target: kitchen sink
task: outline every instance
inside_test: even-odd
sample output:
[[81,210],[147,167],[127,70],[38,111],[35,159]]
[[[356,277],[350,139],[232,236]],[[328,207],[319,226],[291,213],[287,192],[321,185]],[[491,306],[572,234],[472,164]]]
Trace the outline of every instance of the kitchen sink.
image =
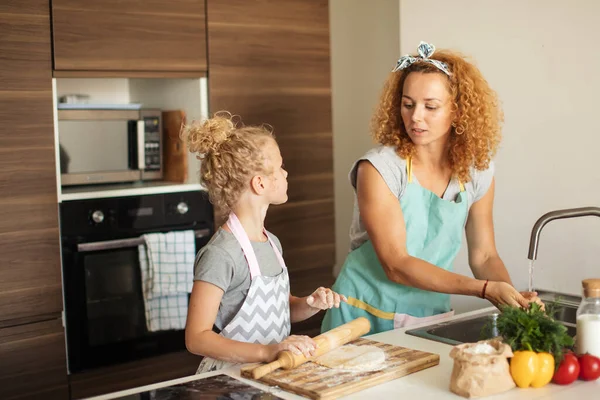
[[[435,324],[405,331],[407,334],[452,345],[456,345],[464,343],[471,343],[500,336],[496,325],[496,321],[499,314],[499,310],[491,310],[491,311],[473,316]],[[567,304],[558,305],[554,314],[555,319],[567,327],[569,336],[575,337],[576,332],[576,306]]]

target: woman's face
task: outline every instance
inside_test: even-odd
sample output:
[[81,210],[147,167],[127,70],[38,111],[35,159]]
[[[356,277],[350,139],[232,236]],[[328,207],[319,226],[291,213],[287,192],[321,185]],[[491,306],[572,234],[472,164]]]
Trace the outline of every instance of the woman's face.
[[450,94],[448,90],[448,78],[441,73],[433,73],[411,72],[406,78],[403,89],[403,95],[401,105],[401,116],[407,133],[415,145],[427,145],[447,139],[451,129],[452,118]]

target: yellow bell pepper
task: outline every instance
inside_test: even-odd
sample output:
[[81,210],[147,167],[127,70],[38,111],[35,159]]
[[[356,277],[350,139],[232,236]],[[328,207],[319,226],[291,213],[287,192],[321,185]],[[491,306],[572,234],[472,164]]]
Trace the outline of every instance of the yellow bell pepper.
[[515,351],[510,363],[510,372],[513,379],[518,387],[523,388],[531,387],[538,388],[543,387],[551,381],[554,373],[554,359],[553,355],[545,352],[539,353],[531,351]]

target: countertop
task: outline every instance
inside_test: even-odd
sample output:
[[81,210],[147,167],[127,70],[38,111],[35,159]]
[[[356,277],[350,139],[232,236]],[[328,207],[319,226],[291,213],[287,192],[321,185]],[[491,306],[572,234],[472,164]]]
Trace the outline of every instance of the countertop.
[[[439,354],[441,359],[439,365],[343,397],[344,400],[368,399],[386,399],[406,395],[423,400],[461,399],[449,390],[449,383],[454,361],[448,355],[453,346],[405,334],[405,330],[412,329],[418,326],[410,327],[367,336],[372,340]],[[577,381],[570,385],[564,386],[550,384],[540,389],[521,389],[517,388],[488,398],[496,400],[511,400],[540,399],[547,400],[600,399],[600,379],[593,382]],[[223,373],[287,400],[305,400],[305,398],[240,377],[240,370],[238,366],[224,370],[201,374],[95,397],[88,399],[99,400],[116,399],[155,389],[162,388],[203,378]],[[495,308],[491,307],[449,317],[446,321],[489,312]]]

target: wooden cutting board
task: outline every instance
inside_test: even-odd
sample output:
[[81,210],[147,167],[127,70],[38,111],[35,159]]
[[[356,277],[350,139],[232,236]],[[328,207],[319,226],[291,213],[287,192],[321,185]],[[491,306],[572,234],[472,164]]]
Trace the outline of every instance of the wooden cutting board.
[[[287,370],[279,369],[257,380],[312,399],[325,400],[334,399],[422,370],[439,364],[439,355],[373,341],[361,338],[348,344],[360,346],[369,345],[379,347],[385,352],[386,358],[384,368],[378,371],[367,372],[345,371],[325,367],[311,362],[307,362],[294,369]],[[251,379],[250,370],[257,365],[242,368],[241,373],[243,377]]]
[[162,111],[163,137],[163,180],[172,182],[185,183],[188,177],[188,149],[179,136],[182,128],[186,121],[186,116],[184,110],[175,110],[173,111]]

